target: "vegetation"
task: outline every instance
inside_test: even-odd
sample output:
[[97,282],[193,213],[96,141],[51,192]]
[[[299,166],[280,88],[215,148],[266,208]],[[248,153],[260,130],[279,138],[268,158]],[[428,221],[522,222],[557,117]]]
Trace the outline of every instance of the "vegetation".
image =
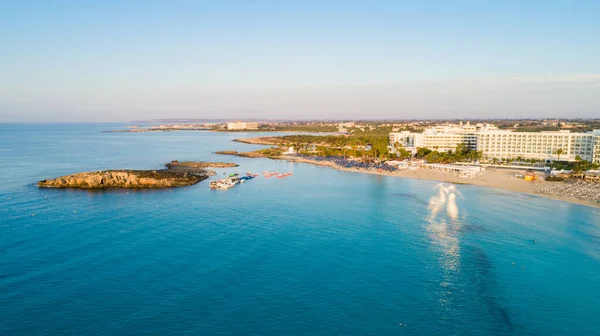
[[575,172],[581,172],[589,170],[595,170],[600,168],[600,165],[596,163],[592,163],[586,160],[578,160],[574,162],[560,161],[556,161],[552,162],[549,166],[556,170],[571,170]]
[[282,155],[283,151],[281,148],[275,147],[271,147],[273,148],[268,148],[260,150],[256,151],[268,157],[274,157]]
[[308,123],[290,123],[288,124],[270,125],[268,124],[260,125],[258,131],[262,132],[275,131],[305,132],[312,133],[321,133],[338,132],[337,126],[320,124]]
[[[278,137],[281,140],[280,147],[289,146],[293,146],[299,154],[320,156],[327,157],[336,156],[361,158],[366,161],[393,159],[408,159],[412,157],[412,153],[397,143],[391,148],[389,146],[389,131],[374,130],[369,132],[365,131],[359,131],[347,136],[333,135],[320,136],[312,135],[293,135]],[[472,162],[479,161],[482,157],[482,151],[473,151],[465,145],[461,144],[453,151],[441,152],[435,151],[425,148],[418,148],[416,155],[417,158],[423,158],[432,163],[441,163]]]
[[555,153],[557,156],[557,161],[560,161],[560,154],[561,156],[564,152],[564,150],[562,148],[558,148],[555,152]]
[[383,159],[395,157],[388,149],[388,134],[382,135],[375,132],[358,132],[349,136],[333,135],[320,136],[312,135],[294,135],[279,137],[282,145],[292,146],[301,154],[306,154],[322,156],[345,156],[362,157],[370,159]]
[[440,152],[436,151],[432,151],[428,149],[424,148],[419,148],[416,155],[417,157],[426,159],[428,163],[444,163],[467,162],[473,162],[478,161],[482,158],[483,154],[481,151],[474,151],[469,148],[464,144],[459,144],[454,151]]

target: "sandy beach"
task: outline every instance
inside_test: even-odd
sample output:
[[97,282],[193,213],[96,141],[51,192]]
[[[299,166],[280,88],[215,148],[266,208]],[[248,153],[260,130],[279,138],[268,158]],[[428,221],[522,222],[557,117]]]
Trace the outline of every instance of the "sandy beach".
[[[584,198],[570,196],[577,193],[576,187],[563,182],[548,182],[543,179],[543,174],[537,173],[538,178],[534,183],[517,178],[514,174],[522,174],[524,170],[516,170],[487,168],[482,175],[472,178],[462,178],[454,175],[433,171],[420,169],[395,171],[396,172],[378,171],[373,169],[353,168],[347,168],[341,167],[330,161],[318,161],[296,156],[278,156],[268,158],[313,164],[325,166],[344,171],[407,178],[429,180],[450,183],[474,185],[530,194],[531,195],[600,208],[600,186],[598,186],[598,193]],[[241,138],[234,141],[250,144],[275,145],[281,141],[276,137],[255,137],[253,138]],[[243,152],[225,151],[219,153],[254,158],[267,158],[263,154],[255,152]]]
[[592,200],[586,200],[570,196],[554,194],[543,194],[538,191],[561,182],[548,182],[544,180],[540,177],[536,182],[529,182],[514,176],[524,171],[520,170],[513,170],[488,168],[482,175],[472,178],[463,178],[456,176],[439,172],[420,169],[391,172],[381,172],[374,170],[344,168],[338,166],[331,162],[316,161],[304,158],[289,156],[284,156],[276,158],[290,161],[307,163],[325,166],[344,171],[407,178],[419,179],[459,184],[466,184],[494,188],[516,192],[520,192],[542,197],[573,203],[600,208],[600,204],[596,201]]

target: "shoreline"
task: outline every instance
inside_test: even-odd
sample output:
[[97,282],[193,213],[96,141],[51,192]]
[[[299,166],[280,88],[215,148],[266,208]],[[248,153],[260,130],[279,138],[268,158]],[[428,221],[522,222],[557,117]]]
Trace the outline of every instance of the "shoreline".
[[[221,151],[216,153],[227,155],[232,155],[250,158],[263,158],[310,164],[329,167],[341,171],[404,178],[416,179],[466,185],[471,185],[527,194],[534,196],[577,204],[591,207],[600,208],[600,203],[593,200],[589,200],[563,195],[542,193],[538,190],[565,182],[548,182],[542,179],[532,183],[515,177],[515,173],[522,173],[522,170],[515,170],[488,168],[482,175],[472,178],[463,178],[456,176],[428,170],[416,169],[418,170],[406,170],[391,172],[371,170],[360,168],[347,168],[341,167],[334,163],[329,161],[318,161],[300,157],[290,156],[268,156],[254,152]],[[243,139],[234,140],[238,142],[257,144],[259,138],[251,138],[250,142]]]
[[327,166],[340,171],[404,178],[416,179],[466,185],[471,185],[496,189],[501,190],[524,193],[530,195],[593,207],[600,208],[600,204],[592,200],[586,200],[578,198],[561,195],[539,193],[537,190],[541,187],[549,186],[555,183],[562,183],[560,182],[549,182],[542,180],[533,183],[518,179],[513,175],[520,171],[510,170],[506,170],[488,169],[480,176],[473,178],[463,178],[456,176],[428,170],[407,170],[392,172],[381,172],[374,170],[369,170],[362,168],[347,168],[341,167],[331,162],[324,162],[307,159],[288,156],[282,156],[273,158],[293,162],[306,163],[323,166]]

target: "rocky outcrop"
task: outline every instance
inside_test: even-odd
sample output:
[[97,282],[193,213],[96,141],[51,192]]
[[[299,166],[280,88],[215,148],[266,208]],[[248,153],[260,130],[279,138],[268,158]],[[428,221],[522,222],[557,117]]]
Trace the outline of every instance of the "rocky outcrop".
[[37,182],[39,187],[56,188],[83,188],[87,189],[110,188],[167,188],[192,185],[197,183],[215,174],[214,171],[205,169],[208,167],[217,167],[221,168],[234,167],[238,166],[237,164],[220,162],[185,162],[173,161],[166,165],[168,169],[156,170],[110,170],[79,173],[41,181]]
[[241,152],[234,151],[228,150],[224,150],[226,151],[221,151],[215,152],[215,154],[230,155],[241,157],[252,158],[268,158],[268,156],[263,153],[259,152],[261,151]]
[[85,172],[60,177],[53,179],[38,182],[38,187],[59,188],[83,188],[87,189],[106,188],[166,188],[193,185],[207,178],[210,174],[206,172],[202,174],[198,173],[179,172],[167,170],[144,171],[140,170],[109,170],[107,171]]
[[256,137],[254,138],[245,138],[235,139],[232,141],[249,144],[268,145],[276,145],[284,141],[279,137]]
[[191,161],[182,161],[184,162],[177,161],[173,161],[165,165],[170,169],[174,169],[197,168],[209,168],[207,167],[216,168],[225,168],[238,167],[239,165],[234,163],[220,162],[209,162],[201,161],[197,162]]
[[56,188],[83,188],[87,189],[110,188],[167,188],[193,185],[215,174],[214,171],[205,169],[209,167],[224,168],[237,167],[238,165],[234,163],[216,162],[194,162],[190,161],[184,162],[172,161],[166,165],[167,169],[155,170],[110,170],[79,173],[37,182],[39,187]]

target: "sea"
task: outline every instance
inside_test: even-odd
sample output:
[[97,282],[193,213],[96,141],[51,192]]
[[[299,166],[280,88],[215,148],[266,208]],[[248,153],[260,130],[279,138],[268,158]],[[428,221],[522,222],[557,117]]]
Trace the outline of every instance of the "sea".
[[[124,128],[125,124],[0,124],[0,335],[600,335],[600,209],[496,189],[340,171],[304,163],[215,155],[218,150],[248,151],[263,147],[231,141],[238,138],[273,134],[196,132],[108,133],[101,131]],[[226,191],[210,191],[207,180],[188,187],[158,190],[105,190],[101,191],[38,189],[36,181],[78,172],[114,169],[160,169],[173,159],[237,162],[238,168],[216,169],[218,179],[222,174],[273,171],[294,173],[282,179],[259,177]]]

